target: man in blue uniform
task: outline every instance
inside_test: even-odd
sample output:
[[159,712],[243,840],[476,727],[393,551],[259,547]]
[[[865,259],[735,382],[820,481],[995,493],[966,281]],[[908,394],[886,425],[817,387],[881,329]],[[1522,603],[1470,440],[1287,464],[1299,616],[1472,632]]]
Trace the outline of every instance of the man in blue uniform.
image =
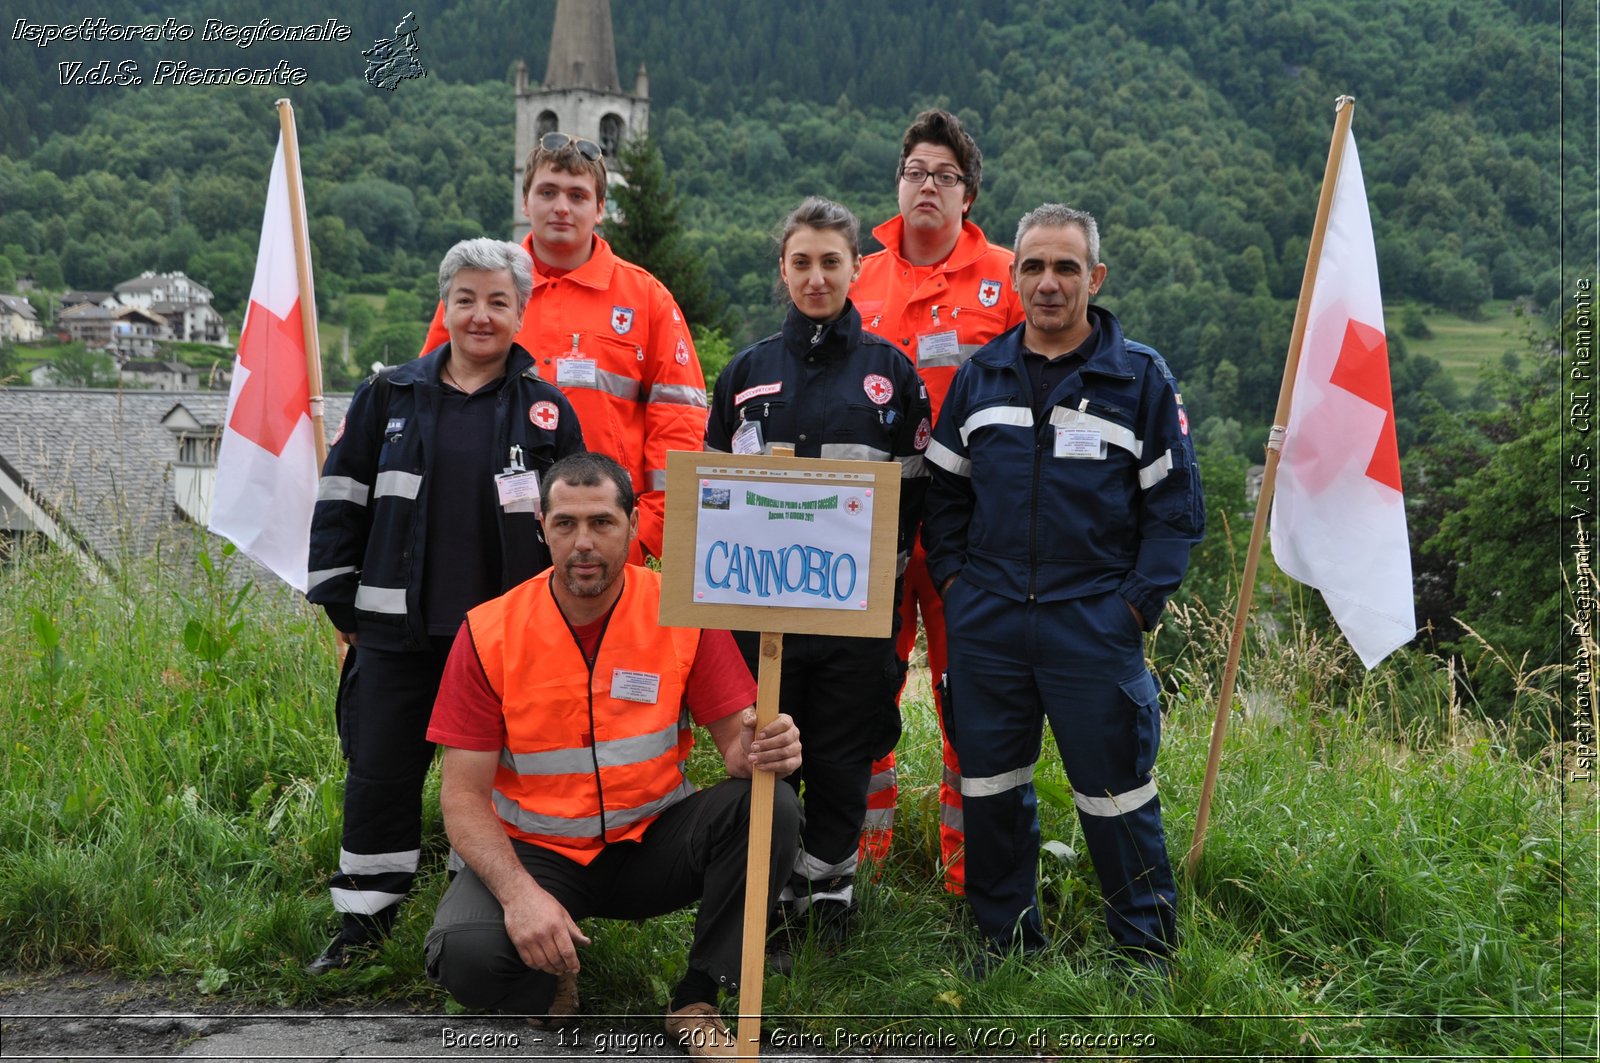
[[1159,741],[1158,689],[1144,661],[1142,640],[1185,575],[1190,548],[1204,536],[1204,504],[1185,412],[1169,369],[1154,349],[1124,339],[1116,317],[1090,302],[1104,282],[1096,221],[1088,213],[1049,203],[1023,216],[1017,230],[1013,276],[1026,320],[983,347],[958,371],[926,453],[932,478],[923,534],[931,576],[943,595],[949,640],[951,709],[967,830],[967,892],[986,946],[973,971],[981,976],[994,956],[1047,946],[1037,900],[1038,825],[1032,775],[1047,717],[1073,789],[1087,846],[1102,887],[1109,931],[1125,959],[1162,968],[1175,943],[1175,890],[1152,770]]

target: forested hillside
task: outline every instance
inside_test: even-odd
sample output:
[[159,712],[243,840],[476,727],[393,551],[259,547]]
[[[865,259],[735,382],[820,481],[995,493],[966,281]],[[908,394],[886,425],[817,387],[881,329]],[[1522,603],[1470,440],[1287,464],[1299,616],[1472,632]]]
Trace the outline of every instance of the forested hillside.
[[[1226,0],[1112,4],[937,0],[770,5],[741,0],[612,0],[618,58],[625,86],[641,61],[650,68],[653,130],[683,203],[681,216],[715,289],[730,302],[740,342],[774,326],[772,225],[802,195],[820,192],[848,203],[872,226],[892,213],[898,134],[917,108],[942,103],[968,120],[986,151],[984,185],[973,217],[1002,243],[1021,212],[1050,198],[1088,207],[1103,218],[1108,300],[1135,335],[1167,352],[1199,417],[1235,421],[1242,451],[1255,454],[1272,405],[1338,93],[1359,98],[1355,126],[1373,207],[1385,296],[1471,314],[1493,299],[1552,309],[1562,296],[1556,248],[1594,244],[1595,212],[1560,209],[1559,186],[1593,187],[1594,129],[1578,104],[1562,128],[1559,3]],[[348,43],[34,44],[16,39],[15,18],[40,23],[78,18],[21,0],[7,29],[0,101],[0,272],[31,273],[43,287],[104,287],[146,268],[184,269],[214,289],[225,312],[237,313],[248,282],[275,127],[271,99],[289,94],[297,106],[322,305],[336,315],[344,291],[426,290],[438,254],[463,235],[507,232],[512,220],[511,66],[520,58],[540,77],[554,4],[417,0],[418,38],[429,76],[385,93],[362,82],[360,49],[391,32],[397,9],[367,1],[340,8]],[[60,86],[58,62],[135,59],[147,73],[158,57],[253,68],[286,58],[309,73],[299,88]],[[136,23],[259,22],[261,9],[233,1],[203,4],[103,3],[94,14]],[[1429,389],[1456,402],[1435,364],[1394,352],[1401,403]],[[1593,63],[1567,62],[1568,97],[1593,99]],[[272,4],[277,23],[321,22],[322,6]],[[1594,12],[1573,7],[1565,40],[1592,38]]]

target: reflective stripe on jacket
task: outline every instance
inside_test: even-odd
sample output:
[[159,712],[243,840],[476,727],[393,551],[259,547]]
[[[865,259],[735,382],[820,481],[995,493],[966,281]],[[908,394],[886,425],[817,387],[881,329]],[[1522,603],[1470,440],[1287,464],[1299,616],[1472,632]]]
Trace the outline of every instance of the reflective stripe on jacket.
[[[667,451],[701,449],[707,406],[705,382],[688,325],[668,289],[645,269],[617,257],[604,239],[596,236],[590,260],[558,278],[541,275],[535,258],[535,285],[515,341],[532,354],[538,374],[561,389],[578,413],[589,449],[612,456],[629,471],[639,506],[639,547],[652,556],[661,556]],[[427,352],[446,340],[442,302],[436,312],[423,349]],[[533,256],[531,234],[522,243]]]
[[700,629],[659,626],[660,576],[646,568],[626,566],[623,589],[600,640],[594,664],[587,663],[551,593],[549,571],[468,612],[467,625],[485,676],[504,706],[506,737],[494,783],[493,803],[509,834],[588,865],[608,843],[638,839],[658,814],[696,790],[683,771],[694,738],[682,696],[699,647]]
[[[851,297],[861,315],[864,328],[887,339],[913,361],[928,388],[933,417],[937,418],[956,370],[982,346],[1024,319],[1011,276],[1012,251],[988,242],[979,226],[967,220],[950,255],[920,286],[912,287],[912,266],[899,254],[905,219],[898,214],[872,231],[885,249],[863,258],[861,274],[851,289]],[[940,335],[954,331],[954,347]],[[929,352],[918,350],[927,339]]]

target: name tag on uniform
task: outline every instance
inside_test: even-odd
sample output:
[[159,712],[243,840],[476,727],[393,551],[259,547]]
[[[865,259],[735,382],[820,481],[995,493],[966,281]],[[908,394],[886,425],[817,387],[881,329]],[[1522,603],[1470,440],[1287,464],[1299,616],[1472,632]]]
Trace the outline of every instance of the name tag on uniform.
[[538,473],[530,471],[501,473],[494,477],[499,503],[506,512],[525,512],[539,516],[541,511]]
[[592,359],[566,358],[557,360],[557,385],[593,386],[597,380],[596,361]]
[[656,674],[618,669],[614,669],[610,694],[613,699],[654,705],[658,699],[660,676]]
[[732,437],[732,453],[742,455],[751,455],[763,453],[763,436],[760,421],[744,421]]
[[921,334],[918,338],[918,363],[931,358],[955,356],[959,354],[959,344],[956,331],[952,329],[947,331]]
[[1099,430],[1077,428],[1057,427],[1053,455],[1058,458],[1093,459],[1104,459],[1105,449]]

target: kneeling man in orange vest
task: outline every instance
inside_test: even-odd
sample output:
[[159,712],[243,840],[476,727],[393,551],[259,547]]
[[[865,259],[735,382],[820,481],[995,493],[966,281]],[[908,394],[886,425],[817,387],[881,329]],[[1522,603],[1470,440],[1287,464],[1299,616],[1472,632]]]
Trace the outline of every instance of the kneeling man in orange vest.
[[[553,1024],[576,1017],[579,947],[589,943],[578,924],[586,916],[639,920],[699,904],[686,974],[673,993],[665,1025],[694,1059],[733,1056],[734,1040],[717,1011],[718,991],[735,992],[740,971],[751,771],[786,776],[801,765],[800,733],[786,714],[755,734],[755,684],[728,632],[659,626],[660,579],[654,571],[625,563],[638,521],[629,473],[604,454],[579,453],[555,463],[540,483],[541,519],[554,567],[469,612],[448,660],[428,734],[443,747],[441,805],[456,864],[461,862],[426,938],[427,972],[465,1006],[538,1016]],[[790,787],[776,787],[769,907],[793,864],[798,840],[798,807]],[[731,778],[698,791],[684,773],[692,742],[691,719],[710,731]]]

